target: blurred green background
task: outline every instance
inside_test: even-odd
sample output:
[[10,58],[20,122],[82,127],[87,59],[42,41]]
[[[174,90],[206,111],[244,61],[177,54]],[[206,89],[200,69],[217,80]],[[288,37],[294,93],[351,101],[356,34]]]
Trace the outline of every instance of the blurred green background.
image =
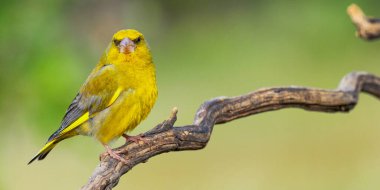
[[[0,85],[0,144],[0,189],[9,190],[32,189],[77,189],[86,183],[88,178],[99,161],[99,154],[104,151],[100,143],[88,137],[77,137],[64,141],[42,162],[25,165],[42,146],[50,134],[58,128],[66,108],[108,44],[114,32],[124,28],[135,28],[144,33],[150,45],[156,65],[159,90],[159,98],[149,117],[132,134],[138,134],[148,130],[167,117],[172,107],[177,106],[179,110],[177,125],[190,124],[199,105],[206,100],[219,96],[233,96],[247,93],[262,87],[297,85],[333,89],[344,75],[352,71],[363,70],[380,75],[380,42],[366,42],[354,37],[354,27],[346,14],[346,8],[352,1],[331,1],[327,0],[311,1],[204,1],[200,0],[186,1],[162,0],[138,1],[77,1],[73,0],[37,1],[2,1],[0,8]],[[176,189],[191,190],[195,189],[214,190],[234,189],[285,190],[335,190],[378,189],[380,185],[380,100],[363,93],[356,108],[348,114],[330,114],[291,109],[261,114],[217,126],[207,147],[203,150],[164,154],[153,158],[124,175],[115,189]],[[363,0],[355,2],[370,15],[380,16],[380,1]],[[123,143],[121,138],[116,145]]]

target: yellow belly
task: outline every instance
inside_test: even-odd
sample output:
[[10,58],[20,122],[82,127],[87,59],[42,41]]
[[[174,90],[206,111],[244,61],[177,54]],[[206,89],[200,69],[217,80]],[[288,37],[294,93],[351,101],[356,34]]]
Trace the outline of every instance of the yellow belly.
[[107,144],[111,141],[119,137],[124,133],[133,130],[142,120],[146,118],[152,108],[154,104],[156,99],[157,93],[156,91],[148,92],[145,90],[137,90],[135,91],[122,93],[115,102],[109,107],[101,112],[96,114],[90,121],[90,134],[102,143]]

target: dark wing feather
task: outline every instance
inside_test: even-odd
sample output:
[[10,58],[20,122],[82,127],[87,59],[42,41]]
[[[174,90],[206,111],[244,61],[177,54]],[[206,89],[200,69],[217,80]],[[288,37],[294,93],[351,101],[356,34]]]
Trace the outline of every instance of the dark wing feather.
[[88,109],[86,107],[80,106],[80,102],[81,96],[79,92],[69,106],[62,120],[60,128],[49,137],[48,141],[49,141],[55,138],[68,126],[80,117],[85,113],[86,113]]
[[[102,110],[106,108],[108,103],[118,88],[118,84],[115,75],[115,69],[113,65],[108,64],[94,70],[86,81],[85,83],[68,108],[62,121],[59,129],[55,133],[50,136],[49,141],[60,136],[62,131],[78,119],[87,112],[91,114]],[[87,93],[80,93],[84,91]]]
[[59,128],[65,128],[77,119],[87,111],[83,106],[79,106],[79,104],[81,97],[80,93],[78,93],[72,102],[69,106],[65,114],[61,123],[61,127]]

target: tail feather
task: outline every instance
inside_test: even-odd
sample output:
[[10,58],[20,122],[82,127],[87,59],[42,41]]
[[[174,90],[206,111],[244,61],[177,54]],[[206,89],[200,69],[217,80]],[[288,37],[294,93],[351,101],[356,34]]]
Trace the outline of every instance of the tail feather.
[[[42,160],[49,154],[52,149],[51,147],[51,149],[42,154],[38,157],[38,160]],[[54,144],[53,148],[55,146]]]
[[37,159],[39,160],[43,160],[57,144],[61,141],[68,138],[78,135],[78,132],[74,130],[67,132],[58,136],[54,138],[49,138],[48,142],[47,142],[41,150],[28,162],[28,166],[30,164]]
[[45,144],[45,145],[32,159],[28,162],[28,166],[30,164],[37,159],[39,160],[43,160],[56,145],[58,143],[54,140],[51,141]]
[[[38,159],[39,160],[43,160],[58,143],[63,140],[74,136],[78,135],[78,132],[75,130],[70,130],[72,131],[67,131],[63,133],[56,135],[56,133],[53,134],[49,139],[45,146],[41,148],[41,149],[28,163],[28,165]],[[75,129],[74,127],[73,129]],[[53,136],[54,134],[54,138]]]

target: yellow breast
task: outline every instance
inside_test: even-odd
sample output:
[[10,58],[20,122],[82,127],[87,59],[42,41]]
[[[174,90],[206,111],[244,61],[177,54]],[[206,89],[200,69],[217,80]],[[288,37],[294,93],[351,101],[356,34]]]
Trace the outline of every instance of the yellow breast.
[[101,142],[106,144],[115,139],[119,137],[124,133],[133,130],[141,121],[145,119],[151,110],[155,102],[157,95],[157,89],[155,85],[153,87],[136,89],[130,89],[123,92],[114,104],[94,117],[92,123],[94,131],[93,132],[93,136]]
[[157,96],[157,91],[155,69],[148,46],[141,33],[133,30],[126,30],[124,31],[118,32],[114,38],[118,39],[120,34],[122,38],[127,37],[132,40],[136,39],[139,36],[141,40],[135,42],[134,51],[127,53],[120,52],[118,48],[114,45],[111,45],[105,56],[104,62],[113,64],[117,72],[113,77],[117,80],[118,85],[122,90],[120,94],[112,105],[98,113],[90,120],[91,135],[93,136],[104,144],[106,144],[114,139],[119,137],[124,133],[133,130],[142,120],[146,118],[155,103]]

